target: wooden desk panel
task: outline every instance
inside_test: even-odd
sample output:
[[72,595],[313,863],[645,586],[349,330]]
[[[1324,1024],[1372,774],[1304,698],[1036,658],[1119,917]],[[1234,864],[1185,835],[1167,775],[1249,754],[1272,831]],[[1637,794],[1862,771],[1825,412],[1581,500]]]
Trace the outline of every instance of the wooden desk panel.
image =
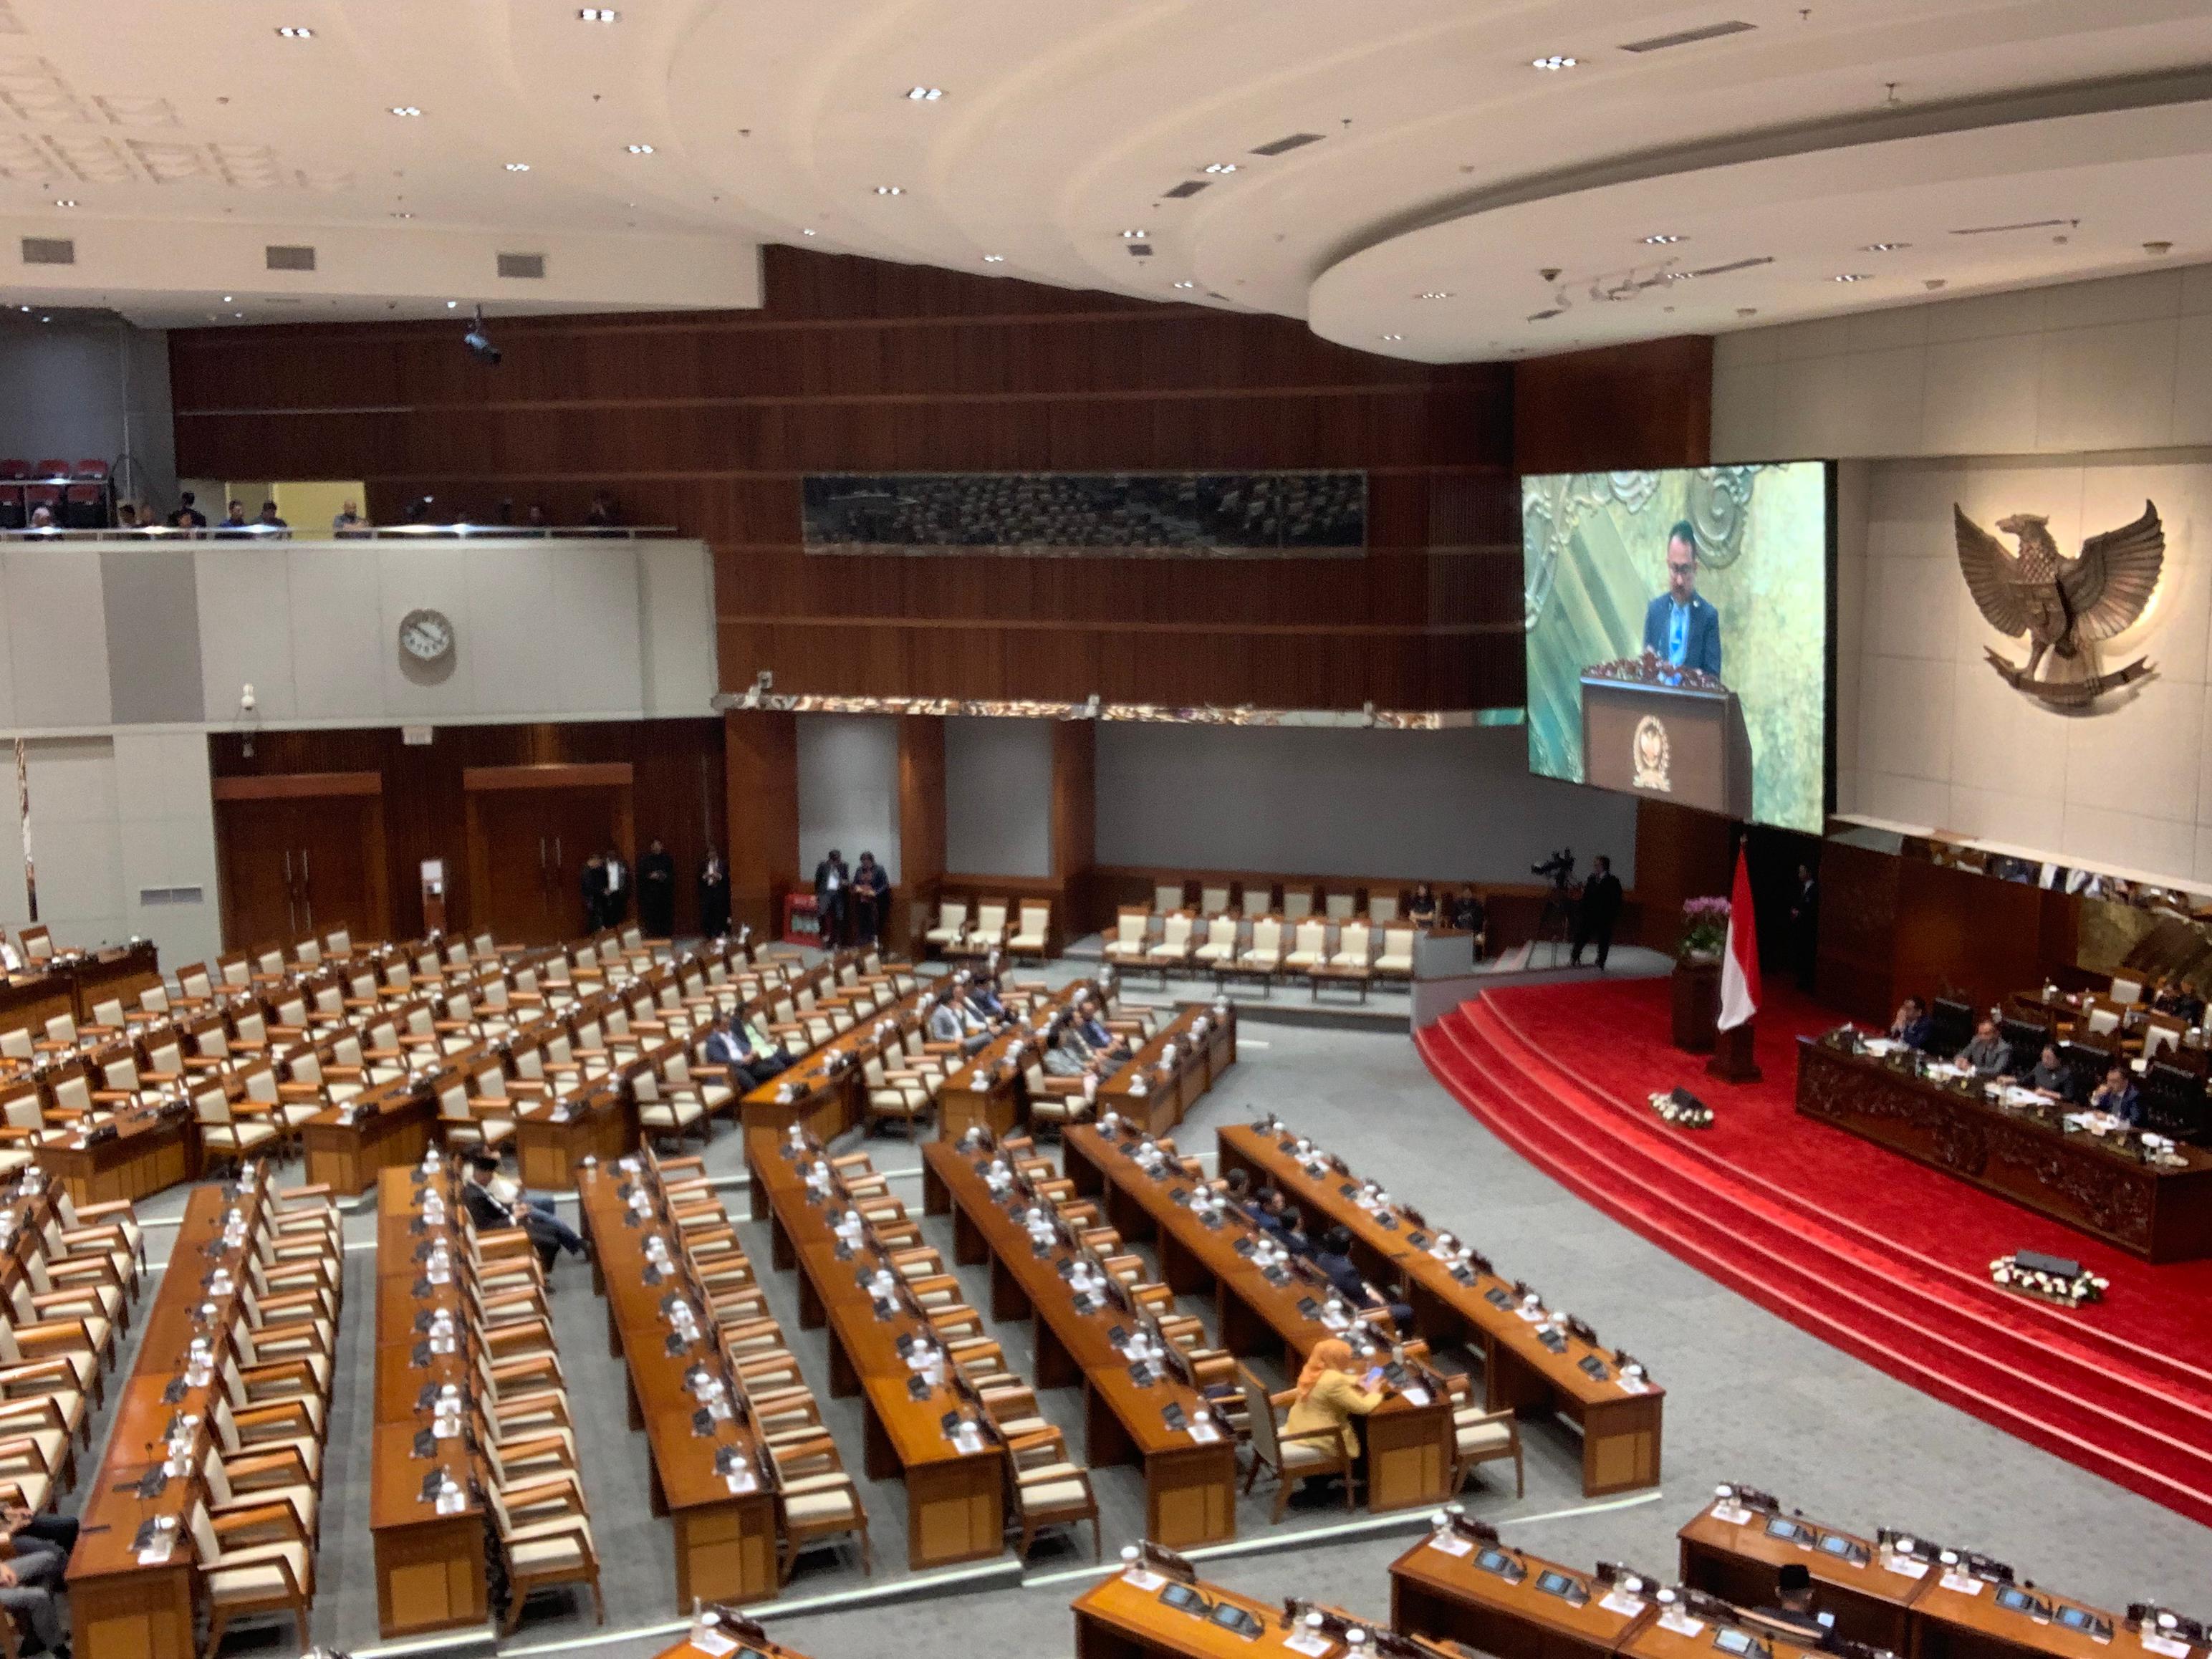
[[[1296,1370],[1318,1342],[1340,1334],[1300,1308],[1301,1300],[1322,1300],[1315,1289],[1294,1276],[1279,1285],[1236,1249],[1239,1240],[1256,1237],[1257,1228],[1231,1206],[1218,1227],[1209,1227],[1174,1196],[1195,1184],[1188,1176],[1152,1177],[1121,1150],[1136,1139],[1132,1132],[1110,1132],[1095,1125],[1068,1125],[1064,1135],[1066,1170],[1079,1192],[1101,1197],[1109,1219],[1127,1237],[1153,1239],[1165,1283],[1180,1294],[1214,1294],[1218,1345],[1236,1355],[1289,1356],[1286,1369]],[[1365,1435],[1371,1451],[1368,1506],[1376,1510],[1440,1503],[1449,1496],[1455,1449],[1451,1401],[1439,1394],[1422,1406],[1395,1395],[1366,1420]]]
[[308,1120],[303,1128],[308,1182],[329,1186],[337,1193],[356,1195],[376,1185],[382,1171],[391,1169],[407,1170],[419,1164],[433,1139],[436,1106],[430,1092],[396,1082],[369,1091],[347,1104],[351,1109],[332,1107]]
[[1848,1131],[2157,1263],[2212,1256],[2212,1152],[2184,1145],[2185,1168],[2160,1170],[2100,1144],[2095,1137],[2063,1132],[1995,1104],[1979,1095],[1923,1079],[1871,1056],[1852,1054],[1811,1036],[1798,1041],[1797,1113]]
[[778,1583],[776,1503],[764,1480],[750,1492],[732,1494],[716,1462],[726,1448],[759,1468],[759,1449],[741,1413],[715,1425],[712,1435],[696,1433],[692,1419],[698,1404],[684,1382],[691,1366],[713,1356],[711,1335],[671,1352],[660,1303],[672,1286],[646,1282],[643,1240],[653,1232],[627,1209],[621,1188],[644,1176],[604,1164],[577,1174],[584,1231],[594,1244],[594,1283],[606,1298],[610,1349],[625,1360],[630,1424],[647,1432],[655,1513],[669,1516],[675,1533],[675,1589],[678,1611],[689,1611],[694,1599],[738,1603],[774,1595]]
[[[1456,1641],[1501,1659],[1595,1659],[1611,1655],[1656,1614],[1654,1603],[1625,1595],[1608,1601],[1608,1591],[1585,1573],[1503,1545],[1490,1547],[1522,1575],[1516,1581],[1480,1565],[1486,1547],[1455,1536],[1454,1546],[1473,1546],[1456,1554],[1439,1547],[1433,1537],[1425,1537],[1390,1565],[1392,1625],[1399,1632]],[[1586,1595],[1580,1605],[1539,1587],[1547,1572],[1562,1574]]]
[[2112,1659],[2141,1649],[2139,1638],[2124,1631],[2120,1617],[2038,1585],[2033,1594],[2054,1607],[2071,1607],[2107,1621],[2114,1635],[2102,1642],[2086,1632],[2068,1628],[2054,1618],[2042,1622],[2025,1610],[2010,1610],[1996,1606],[1996,1587],[1977,1580],[1972,1594],[1942,1583],[1939,1570],[1931,1570],[1913,1607],[1913,1640],[1909,1659]]
[[[1703,1620],[1693,1620],[1699,1627],[1693,1632],[1678,1630],[1656,1618],[1645,1621],[1617,1650],[1623,1659],[1729,1659],[1724,1650],[1716,1645],[1716,1628]],[[1818,1650],[1761,1631],[1756,1632],[1773,1659],[1811,1659]]]
[[1036,1320],[1036,1388],[1081,1384],[1085,1393],[1085,1462],[1092,1468],[1140,1462],[1146,1480],[1147,1539],[1176,1549],[1232,1538],[1236,1532],[1236,1465],[1234,1437],[1200,1445],[1185,1430],[1170,1429],[1161,1413],[1171,1403],[1189,1416],[1205,1404],[1197,1392],[1171,1376],[1142,1388],[1131,1378],[1126,1361],[1109,1339],[1112,1328],[1134,1322],[1110,1303],[1091,1313],[1079,1312],[1060,1269],[1072,1256],[1064,1248],[1039,1257],[1030,1243],[1024,1224],[993,1197],[971,1154],[942,1139],[924,1146],[925,1209],[956,1216],[956,1259],[963,1263],[989,1262],[993,1275],[993,1318]]
[[[1507,1282],[1492,1274],[1474,1274],[1464,1283],[1427,1248],[1431,1237],[1395,1211],[1378,1215],[1356,1203],[1357,1183],[1333,1169],[1316,1176],[1285,1142],[1287,1136],[1237,1123],[1217,1131],[1220,1169],[1243,1168],[1259,1182],[1274,1184],[1309,1215],[1343,1225],[1352,1235],[1354,1259],[1370,1278],[1398,1285],[1414,1314],[1415,1329],[1433,1343],[1463,1340],[1484,1356],[1486,1407],[1566,1416],[1583,1428],[1583,1493],[1595,1496],[1658,1484],[1661,1471],[1664,1389],[1654,1384],[1639,1395],[1623,1390],[1606,1352],[1570,1337],[1558,1353],[1540,1341],[1511,1303]],[[1592,1378],[1581,1366],[1590,1357],[1607,1365],[1607,1379]]]
[[1767,1513],[1753,1510],[1747,1521],[1734,1518],[1742,1511],[1718,1500],[1701,1510],[1679,1532],[1681,1582],[1743,1607],[1773,1605],[1778,1592],[1778,1571],[1792,1562],[1807,1567],[1819,1589],[1819,1607],[1835,1615],[1837,1634],[1904,1656],[1910,1650],[1914,1604],[1929,1580],[1887,1571],[1875,1542],[1792,1516],[1817,1534],[1838,1538],[1863,1554],[1856,1559],[1821,1549],[1816,1541],[1797,1541],[1769,1534]]
[[[575,1191],[578,1169],[587,1157],[609,1164],[635,1151],[640,1142],[640,1125],[635,1097],[626,1085],[598,1092],[582,1109],[541,1104],[520,1109],[515,1116],[515,1145],[521,1183],[531,1191]],[[556,1114],[564,1109],[568,1115],[563,1119]]]
[[[1253,1615],[1261,1624],[1260,1634],[1249,1638],[1160,1601],[1164,1589],[1140,1588],[1124,1573],[1115,1573],[1076,1598],[1072,1606],[1076,1625],[1076,1659],[1302,1659],[1305,1656],[1287,1644],[1296,1631],[1286,1626],[1281,1605],[1262,1602],[1206,1582],[1193,1586],[1210,1603],[1231,1605]],[[1322,1659],[1343,1659],[1346,1648],[1335,1644]]]
[[[1095,1107],[1100,1116],[1111,1110],[1155,1136],[1169,1133],[1235,1060],[1235,1005],[1194,1005],[1183,1009],[1136,1050],[1129,1061],[1099,1089]],[[1170,1043],[1177,1053],[1173,1077],[1163,1078],[1158,1067]],[[1194,1041],[1190,1031],[1201,1017],[1208,1022],[1207,1034]]]
[[901,1335],[934,1338],[926,1322],[905,1314],[878,1319],[872,1297],[855,1282],[856,1255],[841,1246],[823,1209],[811,1201],[788,1144],[757,1129],[747,1129],[746,1152],[756,1197],[769,1212],[775,1267],[799,1268],[802,1328],[828,1327],[831,1338],[831,1393],[839,1396],[862,1395],[867,1472],[873,1478],[902,1477],[908,1494],[908,1560],[914,1570],[995,1556],[1004,1552],[1004,1455],[996,1446],[963,1455],[945,1436],[939,1419],[963,1402],[949,1384],[916,1399],[907,1386],[914,1374],[896,1346]]
[[204,1164],[198,1124],[191,1113],[160,1115],[140,1109],[118,1113],[112,1121],[117,1134],[80,1146],[73,1135],[46,1142],[39,1147],[40,1161],[54,1170],[66,1185],[73,1202],[79,1206],[121,1200],[134,1201],[200,1177]]

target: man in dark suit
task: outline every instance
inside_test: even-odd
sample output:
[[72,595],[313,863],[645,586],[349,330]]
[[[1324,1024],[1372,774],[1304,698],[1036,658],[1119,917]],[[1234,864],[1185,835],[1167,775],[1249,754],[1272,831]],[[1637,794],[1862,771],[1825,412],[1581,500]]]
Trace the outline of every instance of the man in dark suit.
[[1670,532],[1667,549],[1668,589],[1653,599],[1647,609],[1643,644],[1644,654],[1663,665],[1694,669],[1719,678],[1723,668],[1718,610],[1695,591],[1698,557],[1696,532],[1687,520],[1678,522]]
[[850,872],[838,849],[832,848],[817,866],[813,878],[822,947],[833,950],[844,943],[852,882]]
[[1900,1005],[1888,1030],[1890,1037],[1915,1050],[1925,1050],[1933,1035],[1933,1023],[1923,1001],[1917,996],[1907,995]]
[[586,861],[580,876],[580,886],[585,914],[585,926],[587,931],[596,932],[605,926],[608,878],[605,858],[602,854],[593,854]]
[[731,906],[728,872],[719,851],[710,851],[703,860],[697,882],[701,932],[708,939],[716,939],[730,932]]
[[2117,1060],[2107,1071],[2104,1082],[2092,1096],[2089,1104],[2093,1109],[2108,1113],[2130,1127],[2140,1126],[2142,1119],[2142,1108],[2139,1092],[2127,1066]]
[[676,875],[675,863],[659,837],[650,841],[647,853],[641,859],[637,869],[639,914],[641,926],[647,937],[659,939],[672,939],[674,929],[673,905]]
[[1789,914],[1790,934],[1793,963],[1800,989],[1809,994],[1814,990],[1817,964],[1818,909],[1819,896],[1816,879],[1808,865],[1799,864]]
[[1611,872],[1609,858],[1601,854],[1593,860],[1592,873],[1585,883],[1577,909],[1570,963],[1578,967],[1584,946],[1595,942],[1596,948],[1596,965],[1601,972],[1607,966],[1613,930],[1623,902],[1623,890],[1617,878]]

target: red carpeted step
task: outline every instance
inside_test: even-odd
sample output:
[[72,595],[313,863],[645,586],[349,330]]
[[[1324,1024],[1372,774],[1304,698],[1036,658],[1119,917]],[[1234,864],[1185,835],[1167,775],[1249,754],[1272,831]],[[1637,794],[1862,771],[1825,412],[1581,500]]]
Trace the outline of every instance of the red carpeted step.
[[1747,1297],[1895,1376],[2199,1520],[2212,1523],[2212,1481],[2197,1472],[2205,1460],[2173,1439],[2094,1412],[1957,1341],[1945,1340],[1839,1281],[1859,1276],[1858,1265],[1808,1249],[1802,1237],[1784,1235],[1782,1249],[1751,1235],[1771,1230],[1772,1217],[1730,1212],[1738,1225],[1724,1225],[1708,1212],[1720,1207],[1708,1178],[1684,1181],[1643,1148],[1609,1133],[1612,1125],[1591,1121],[1589,1103],[1565,1097],[1526,1073],[1464,1009],[1420,1035],[1418,1042],[1429,1065],[1466,1105],[1515,1147],[1590,1201]]
[[[1790,1112],[1786,1127],[1823,1139],[1823,1152],[1837,1155],[1838,1188],[1865,1202],[1864,1181],[1918,1188],[1942,1218],[1941,1244],[1972,1263],[1965,1267],[1917,1248],[1903,1231],[1884,1232],[1707,1147],[1711,1137],[1660,1127],[1641,1099],[1632,1103],[1590,1080],[1577,1056],[1557,1059],[1516,1018],[1506,998],[1468,1009],[1467,1015],[1551,1086],[1565,1084],[1648,1136],[1657,1138],[1703,1164],[1714,1175],[1796,1213],[1827,1235],[1856,1241],[1874,1252],[1886,1271],[1906,1272],[1917,1286],[1954,1304],[1960,1299],[2027,1341],[2051,1346],[2094,1367],[2117,1365],[2200,1417],[2199,1432],[2212,1437],[2212,1373],[2187,1357],[2106,1328],[2111,1319],[2141,1310],[2143,1278],[2162,1272],[2130,1259],[2092,1263],[2115,1277],[2114,1301],[2090,1313],[2072,1313],[2009,1295],[1989,1283],[1984,1262],[2016,1242],[2024,1227],[2045,1226],[2016,1206]],[[1976,1211],[2006,1243],[1972,1249],[1972,1228],[1962,1227],[1961,1208]],[[2164,1286],[2163,1295],[2193,1299],[2197,1287],[2183,1283]],[[2180,1330],[2154,1333],[2167,1340],[2191,1334]]]
[[1660,1200],[1693,1204],[1698,1218],[1719,1224],[1743,1250],[1796,1273],[1809,1255],[1815,1264],[1814,1285],[1852,1303],[1878,1310],[1890,1322],[1876,1333],[1893,1346],[1917,1348],[1980,1390],[2018,1395],[2027,1409],[2065,1419],[2105,1449],[2193,1486],[2212,1486],[2212,1455],[2203,1451],[2212,1419],[2195,1403],[2105,1360],[2087,1360],[2075,1349],[2031,1340],[1900,1268],[1888,1254],[1854,1244],[1743,1191],[1725,1176],[1703,1170],[1687,1157],[1686,1135],[1592,1106],[1588,1096],[1526,1050],[1499,1044],[1499,1024],[1480,1008],[1468,1012],[1463,1028],[1566,1114],[1615,1164],[1651,1183]]

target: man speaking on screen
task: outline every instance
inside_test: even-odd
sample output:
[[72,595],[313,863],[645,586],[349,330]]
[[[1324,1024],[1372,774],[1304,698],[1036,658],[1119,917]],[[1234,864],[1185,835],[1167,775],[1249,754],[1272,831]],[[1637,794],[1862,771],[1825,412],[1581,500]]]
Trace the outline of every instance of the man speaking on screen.
[[1643,647],[1645,658],[1659,665],[1698,670],[1718,680],[1722,671],[1720,623],[1717,608],[1695,591],[1698,558],[1696,532],[1687,520],[1677,522],[1669,532],[1666,552],[1668,590],[1650,601],[1644,624]]

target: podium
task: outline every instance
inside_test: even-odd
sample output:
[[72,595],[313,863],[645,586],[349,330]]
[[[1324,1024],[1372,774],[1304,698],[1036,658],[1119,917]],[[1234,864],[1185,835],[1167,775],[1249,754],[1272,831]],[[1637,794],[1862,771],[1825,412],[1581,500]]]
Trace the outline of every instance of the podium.
[[1668,684],[1660,675],[1679,671],[1647,671],[1634,659],[1586,671],[1580,678],[1584,779],[1589,783],[1746,819],[1753,811],[1753,766],[1751,748],[1740,703],[1733,692],[1698,675],[1696,684]]

